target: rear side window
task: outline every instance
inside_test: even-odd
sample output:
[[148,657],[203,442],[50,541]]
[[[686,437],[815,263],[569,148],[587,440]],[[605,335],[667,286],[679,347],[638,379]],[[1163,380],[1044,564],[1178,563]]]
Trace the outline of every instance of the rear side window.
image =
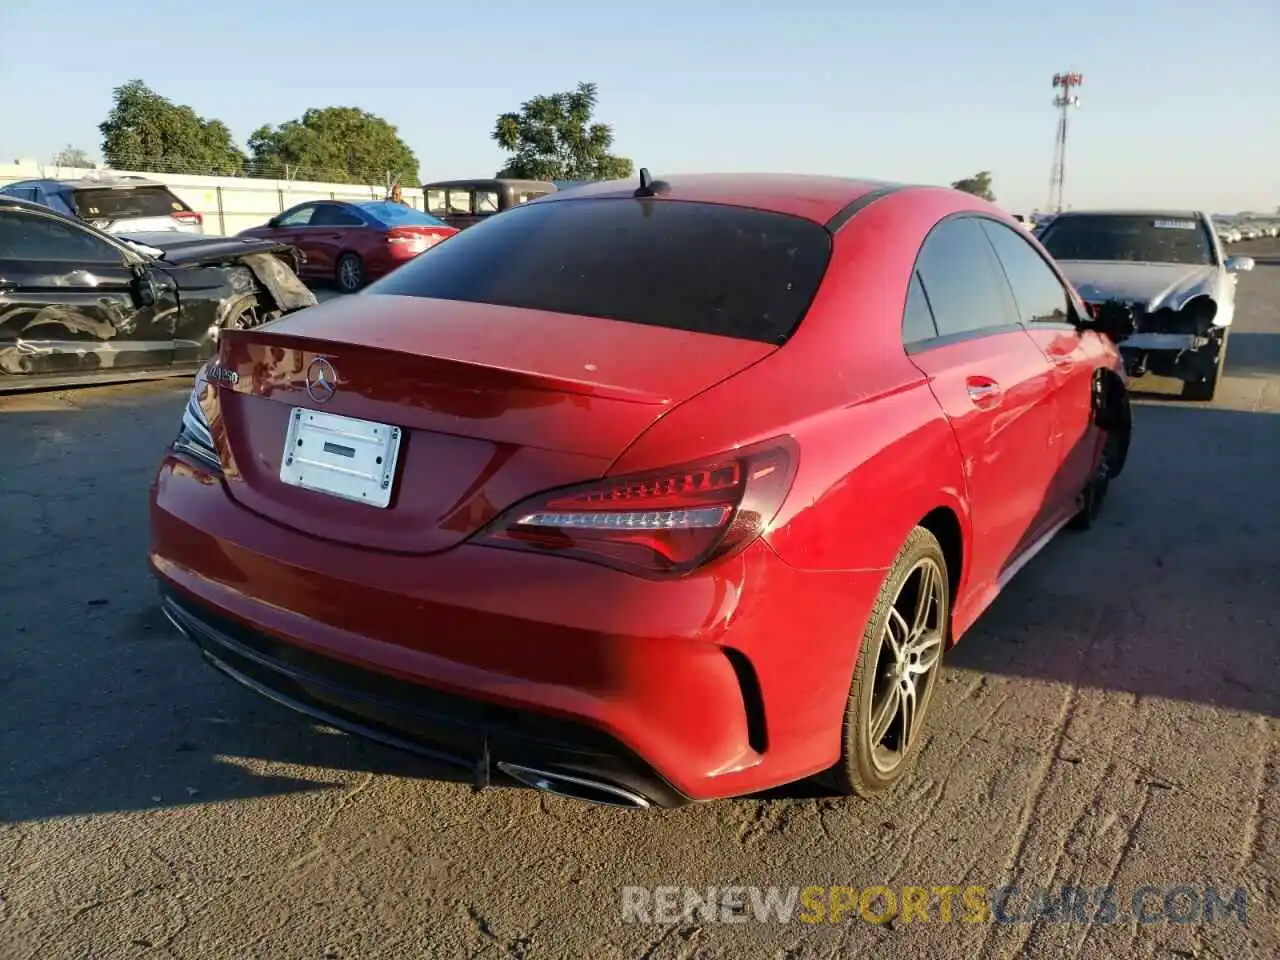
[[77,214],[84,219],[93,220],[105,219],[114,220],[142,217],[168,217],[177,212],[189,211],[189,207],[163,186],[138,186],[118,189],[106,188],[76,189],[72,194]]
[[1005,281],[993,256],[991,247],[977,222],[970,218],[962,217],[943,221],[927,237],[917,262],[918,275],[933,311],[939,337],[949,337],[1008,325],[1013,321],[1006,309]]
[[355,213],[340,206],[326,205],[315,208],[315,212],[310,221],[309,226],[360,226],[364,224],[363,219]]
[[903,328],[903,341],[905,346],[910,347],[936,338],[938,334],[931,308],[920,281],[918,273],[913,271],[904,313]]
[[372,202],[359,205],[363,212],[384,226],[404,225],[430,227],[445,227],[446,225],[442,220],[409,206],[393,202]]
[[1025,323],[1068,323],[1069,318],[1067,293],[1055,274],[1037,251],[1022,237],[1005,225],[991,221],[981,221],[981,228],[990,240],[1011,287],[1013,296],[1021,317]]
[[597,198],[525,205],[463,231],[368,288],[368,292],[484,303],[605,318],[772,343],[785,342],[804,315],[824,275],[831,251],[831,236],[820,224],[791,216],[735,206],[672,201]]

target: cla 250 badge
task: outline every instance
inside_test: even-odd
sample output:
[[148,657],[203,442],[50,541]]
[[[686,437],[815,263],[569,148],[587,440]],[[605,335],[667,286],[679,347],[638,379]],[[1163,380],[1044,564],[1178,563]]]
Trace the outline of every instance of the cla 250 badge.
[[224,383],[233,385],[238,383],[239,379],[239,375],[236,371],[215,365],[211,365],[206,369],[205,378],[207,381]]

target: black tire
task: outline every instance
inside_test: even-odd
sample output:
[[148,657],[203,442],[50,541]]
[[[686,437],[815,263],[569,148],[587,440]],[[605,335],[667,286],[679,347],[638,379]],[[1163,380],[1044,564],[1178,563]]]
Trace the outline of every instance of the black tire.
[[355,293],[365,285],[365,269],[361,257],[357,254],[348,252],[341,255],[335,266],[335,282],[339,290],[345,293]]
[[[936,538],[927,529],[915,527],[898,555],[878,595],[863,636],[843,721],[841,759],[822,779],[837,792],[869,799],[886,793],[899,783],[915,763],[930,702],[941,666],[950,624],[950,590],[945,556]],[[909,640],[913,624],[906,621],[908,615],[918,624],[920,585],[927,582],[934,588],[931,614],[927,612],[920,642],[896,645],[905,655],[895,658],[895,647],[886,645],[890,634]],[[904,740],[902,734],[909,724],[902,712],[904,682],[914,676],[914,719]],[[883,708],[888,713],[889,701],[896,703],[896,713],[878,739],[871,725]],[[914,648],[918,653],[928,649],[929,664],[924,655],[913,661],[909,652]],[[910,664],[915,662],[920,670],[913,674]],[[930,570],[926,581],[921,571]]]
[[1209,402],[1213,400],[1216,394],[1216,389],[1222,372],[1224,368],[1229,339],[1229,330],[1224,330],[1223,339],[1218,354],[1217,361],[1209,377],[1202,381],[1184,383],[1181,392],[1181,399],[1194,402]]

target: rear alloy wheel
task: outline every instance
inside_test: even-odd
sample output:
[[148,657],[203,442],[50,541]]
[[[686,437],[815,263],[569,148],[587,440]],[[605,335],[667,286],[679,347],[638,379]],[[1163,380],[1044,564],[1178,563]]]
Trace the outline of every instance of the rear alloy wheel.
[[340,290],[345,293],[355,293],[364,285],[364,267],[362,259],[355,253],[345,253],[338,259],[336,267],[336,282]]
[[948,631],[950,611],[949,583],[945,558],[936,537],[925,528],[915,528],[908,539],[882,587],[863,637],[844,718],[841,759],[826,777],[839,792],[869,798],[887,792],[900,781],[912,765],[919,747],[925,718],[939,672]]

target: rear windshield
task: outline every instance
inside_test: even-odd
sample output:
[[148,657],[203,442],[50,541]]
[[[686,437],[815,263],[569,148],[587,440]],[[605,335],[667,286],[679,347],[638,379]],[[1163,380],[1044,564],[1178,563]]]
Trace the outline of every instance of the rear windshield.
[[403,225],[443,227],[447,225],[441,220],[407,205],[393,202],[370,202],[357,204],[362,211],[383,225],[392,226],[399,226]]
[[166,217],[189,208],[165,187],[156,185],[121,188],[104,188],[76,189],[73,194],[76,211],[84,219],[106,219],[115,220],[142,217]]
[[658,200],[585,199],[533,204],[515,208],[461,232],[369,287],[367,292],[485,303],[604,318],[773,343],[785,342],[804,315],[823,277],[830,255],[831,235],[817,223],[787,215],[734,206]]
[[1040,234],[1038,238],[1055,259],[1070,260],[1121,261],[1211,265],[1215,263],[1211,240],[1202,219],[1176,216],[1091,214],[1058,216]]

